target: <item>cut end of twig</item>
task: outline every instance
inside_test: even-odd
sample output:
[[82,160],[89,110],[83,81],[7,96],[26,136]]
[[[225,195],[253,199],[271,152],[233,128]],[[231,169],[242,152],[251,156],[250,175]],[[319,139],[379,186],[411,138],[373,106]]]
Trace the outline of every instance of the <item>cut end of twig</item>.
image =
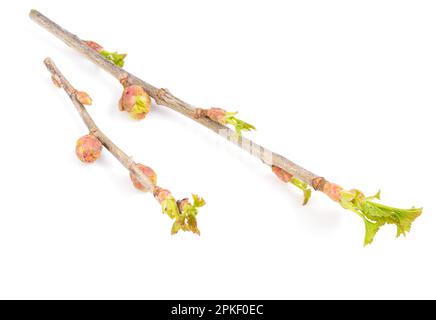
[[53,63],[52,59],[50,57],[46,57],[43,61],[43,63],[47,66],[48,66]]
[[35,17],[35,16],[40,14],[37,10],[33,9],[32,8],[29,12],[29,17],[31,18]]

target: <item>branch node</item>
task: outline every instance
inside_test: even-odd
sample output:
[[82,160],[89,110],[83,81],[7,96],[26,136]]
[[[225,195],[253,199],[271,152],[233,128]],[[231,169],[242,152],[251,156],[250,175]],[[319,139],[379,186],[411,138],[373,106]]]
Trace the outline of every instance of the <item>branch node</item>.
[[207,114],[208,110],[206,109],[199,108],[195,108],[194,117],[195,118],[197,119],[202,118],[207,116]]
[[124,88],[125,88],[131,85],[131,82],[129,77],[128,74],[123,74],[119,77],[119,81]]
[[312,185],[314,189],[314,190],[319,191],[323,191],[324,187],[327,182],[327,180],[323,177],[317,177],[312,180]]

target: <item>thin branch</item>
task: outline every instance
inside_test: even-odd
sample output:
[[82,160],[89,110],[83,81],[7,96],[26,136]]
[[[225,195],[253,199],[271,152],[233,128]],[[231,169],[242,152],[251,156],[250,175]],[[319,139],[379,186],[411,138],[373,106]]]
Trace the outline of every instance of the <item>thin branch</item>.
[[97,52],[89,47],[85,42],[75,35],[64,29],[52,21],[36,10],[31,10],[29,15],[31,19],[53,34],[69,46],[77,50],[94,63],[105,70],[119,80],[127,79],[130,84],[142,86],[147,93],[160,105],[165,106],[178,112],[199,123],[220,135],[225,137],[243,149],[250,152],[254,156],[258,158],[268,166],[276,166],[281,168],[300,179],[309,185],[313,186],[314,179],[319,178],[317,175],[305,169],[286,158],[263,147],[244,137],[235,138],[236,136],[235,131],[206,117],[198,118],[195,115],[196,108],[171,94],[167,89],[159,89],[117,66],[103,57]]
[[167,214],[170,218],[175,220],[172,228],[171,233],[174,234],[181,230],[200,234],[197,224],[196,217],[198,212],[198,208],[205,204],[204,200],[196,195],[193,195],[193,204],[187,198],[177,201],[175,199],[169,191],[158,186],[142,171],[140,166],[130,157],[111,141],[98,127],[80,100],[80,94],[84,93],[77,91],[64,76],[50,58],[46,58],[43,62],[52,76],[53,83],[64,90],[68,95],[91,134],[98,139],[107,150],[130,172],[134,174],[141,186],[151,191],[156,199],[161,205],[163,212]]
[[55,64],[50,58],[45,58],[44,63],[48,70],[52,75],[54,82],[64,90],[70,98],[79,114],[89,130],[90,133],[94,135],[113,156],[128,170],[133,172],[136,176],[140,183],[148,189],[154,190],[155,186],[150,180],[138,167],[131,157],[130,157],[118,147],[99,129],[82,103],[78,100],[76,95],[77,91],[63,75],[59,70]]
[[[409,232],[413,221],[423,212],[421,208],[400,209],[384,205],[373,201],[380,198],[380,193],[368,198],[360,191],[356,189],[347,190],[301,167],[288,159],[265,148],[248,139],[237,134],[231,129],[218,121],[214,121],[211,117],[199,117],[198,114],[204,114],[207,110],[196,108],[174,96],[167,89],[159,89],[138,78],[117,66],[94,50],[90,46],[75,35],[64,29],[37,11],[33,10],[30,13],[30,18],[55,35],[67,44],[80,52],[90,60],[108,72],[120,81],[123,86],[130,85],[137,85],[141,87],[159,104],[172,109],[182,114],[225,137],[269,166],[279,179],[287,183],[291,183],[304,191],[306,203],[311,192],[307,188],[308,184],[316,190],[324,193],[344,208],[354,212],[363,219],[366,231],[364,244],[370,244],[380,227],[386,224],[394,224],[397,228],[397,236]],[[197,198],[193,205],[187,204],[185,212],[195,212],[190,217],[195,217],[196,209],[204,203]],[[185,224],[178,223],[177,218],[172,230],[187,228]],[[240,127],[243,123],[246,129],[255,128],[245,122],[237,120]],[[84,120],[92,130],[95,125],[90,119]],[[125,153],[115,153],[116,158],[124,160]],[[174,204],[165,202],[165,207],[172,208]],[[194,225],[190,231],[197,232],[196,221]],[[222,114],[225,110],[213,110]],[[171,208],[168,216],[173,217]],[[126,163],[126,167],[132,163]],[[184,206],[184,202],[179,202]]]

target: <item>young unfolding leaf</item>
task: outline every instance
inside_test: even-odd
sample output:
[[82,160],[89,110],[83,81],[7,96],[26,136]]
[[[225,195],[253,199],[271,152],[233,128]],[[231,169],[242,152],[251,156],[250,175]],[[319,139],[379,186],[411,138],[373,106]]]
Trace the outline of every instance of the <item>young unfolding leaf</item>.
[[179,213],[176,201],[173,196],[169,195],[165,200],[163,200],[161,204],[163,213],[166,213],[171,219],[175,219],[178,215]]
[[180,218],[175,221],[181,224],[181,229],[185,231],[190,231],[199,235],[201,234],[197,226],[196,216],[197,216],[199,208],[205,205],[205,200],[194,194],[192,195],[193,201],[192,205],[187,199],[180,201],[179,205],[179,209],[181,213],[179,217]]
[[112,62],[116,65],[120,67],[123,67],[124,65],[124,60],[127,55],[128,54],[120,54],[117,52],[111,52],[104,50],[100,50],[99,52],[103,57]]
[[150,106],[146,98],[143,96],[138,95],[137,97],[136,95],[135,103],[132,108],[130,112],[131,116],[135,118],[138,117],[140,117],[148,113],[150,109]]
[[236,132],[236,136],[237,138],[241,137],[241,131],[249,131],[257,129],[252,125],[235,117],[238,112],[229,112],[224,109],[220,108],[213,107],[208,109],[196,108],[195,111],[195,117],[200,118],[206,116],[210,119],[214,121],[223,125],[227,125],[228,124],[233,125]]
[[124,67],[124,60],[127,55],[128,54],[120,54],[117,52],[111,52],[104,50],[104,48],[99,44],[93,41],[85,41],[85,43],[92,49],[97,52],[106,59],[112,62],[116,65],[120,67]]
[[304,195],[303,205],[306,205],[308,202],[311,196],[312,191],[311,190],[308,186],[307,184],[295,177],[293,177],[290,182],[298,188],[302,190]]
[[189,231],[199,235],[200,233],[199,229],[198,229],[196,217],[198,213],[198,208],[199,208],[205,205],[205,201],[201,198],[196,195],[192,195],[193,201],[192,205],[187,198],[179,201],[176,201],[172,195],[168,194],[162,202],[161,202],[163,213],[166,213],[171,219],[175,220],[171,230],[171,234],[177,234],[180,230],[185,231]]
[[288,172],[278,167],[273,165],[272,168],[272,172],[282,181],[286,183],[291,183],[295,186],[303,191],[304,196],[303,205],[307,204],[311,196],[311,190],[308,186],[307,183],[305,183]]
[[[195,194],[192,194],[193,202],[192,208],[197,209],[200,207],[204,206],[206,203],[204,199]],[[196,210],[195,213],[196,215],[198,211],[198,210]]]
[[233,125],[236,132],[236,136],[239,137],[241,136],[241,131],[247,131],[256,130],[256,128],[252,125],[235,117],[234,116],[238,113],[236,112],[226,112],[225,115],[225,120],[226,124],[228,124]]
[[413,221],[422,214],[422,208],[399,209],[371,201],[374,199],[380,199],[380,191],[375,196],[365,197],[363,193],[358,190],[351,190],[349,191],[341,191],[340,204],[346,209],[348,209],[358,214],[363,220],[365,224],[365,234],[364,245],[371,244],[380,227],[386,224],[394,224],[397,228],[397,237],[404,235],[410,231]]

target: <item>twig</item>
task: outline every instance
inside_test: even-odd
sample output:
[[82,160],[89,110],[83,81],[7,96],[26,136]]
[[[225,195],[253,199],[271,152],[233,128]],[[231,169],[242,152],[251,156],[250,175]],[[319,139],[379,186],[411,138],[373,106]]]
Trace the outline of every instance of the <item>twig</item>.
[[310,185],[312,185],[313,180],[319,176],[299,166],[293,162],[280,155],[269,150],[244,137],[234,138],[236,135],[235,131],[206,117],[196,118],[196,108],[174,96],[167,89],[157,88],[110,62],[88,46],[85,41],[61,27],[34,9],[30,13],[30,18],[59,38],[69,46],[77,50],[94,63],[102,68],[119,80],[127,78],[130,84],[142,86],[149,95],[160,105],[165,106],[178,112],[203,125],[216,133],[228,138],[237,145],[261,160],[266,164],[270,166],[274,165],[283,169]]
[[417,208],[405,209],[399,209],[382,205],[371,201],[375,198],[379,199],[379,193],[372,197],[365,197],[363,193],[355,189],[348,191],[337,185],[305,169],[286,158],[265,148],[246,138],[241,136],[223,124],[206,117],[199,117],[198,114],[206,113],[204,109],[194,107],[171,94],[167,89],[157,88],[112,63],[94,50],[85,42],[75,35],[64,29],[34,9],[30,13],[31,19],[49,31],[71,47],[77,50],[90,60],[118,79],[124,85],[136,85],[141,87],[154,99],[156,103],[172,109],[182,114],[223,136],[262,161],[262,162],[271,167],[273,171],[282,181],[292,183],[305,192],[305,203],[310,195],[307,184],[317,191],[321,191],[343,207],[356,213],[364,220],[366,231],[365,244],[371,243],[377,231],[385,224],[395,224],[397,228],[397,236],[410,231],[411,223],[421,214],[422,210]]
[[[102,144],[129,172],[133,173],[139,183],[147,189],[153,192],[156,198],[161,204],[164,213],[168,214],[171,218],[176,220],[175,224],[180,225],[179,229],[171,233],[175,233],[179,230],[190,231],[200,234],[197,227],[195,217],[197,213],[196,208],[204,205],[204,201],[196,196],[194,196],[194,201],[200,201],[201,205],[190,204],[187,199],[183,199],[184,203],[183,207],[178,206],[176,201],[168,190],[163,189],[156,185],[141,169],[137,163],[110,140],[98,127],[84,106],[79,100],[78,95],[79,91],[76,90],[64,76],[50,58],[45,58],[44,63],[50,73],[51,73],[54,84],[64,90],[70,98],[75,107],[91,134],[97,138]],[[191,219],[190,223],[195,225],[191,227],[185,225],[186,219]],[[192,206],[195,212],[186,213],[187,209],[193,211]]]
[[80,116],[86,125],[90,133],[100,140],[104,147],[111,152],[114,157],[128,170],[134,172],[141,184],[152,190],[154,189],[154,185],[150,180],[138,167],[131,157],[130,157],[118,147],[99,129],[82,103],[80,103],[76,96],[77,91],[62,74],[54,63],[50,58],[46,58],[43,62],[55,80],[67,94],[69,96]]

